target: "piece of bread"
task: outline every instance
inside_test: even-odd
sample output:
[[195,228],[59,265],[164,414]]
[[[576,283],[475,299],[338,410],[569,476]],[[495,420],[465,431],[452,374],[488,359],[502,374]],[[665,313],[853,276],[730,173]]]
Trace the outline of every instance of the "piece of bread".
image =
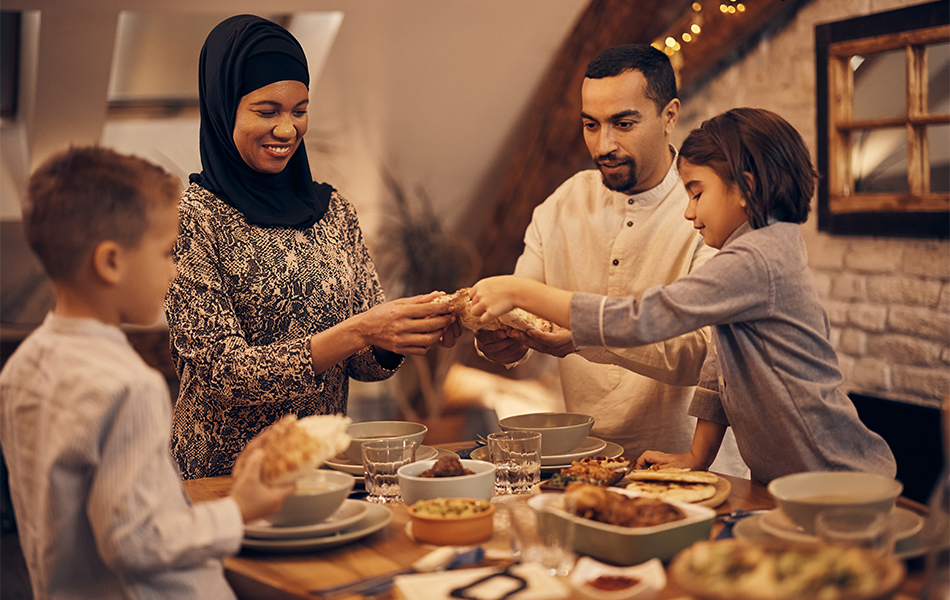
[[261,468],[261,476],[264,483],[277,484],[291,482],[322,466],[326,460],[338,454],[348,447],[351,439],[347,432],[351,419],[342,415],[316,415],[298,419],[294,414],[287,414],[260,433],[255,439],[264,452]]
[[651,469],[630,471],[627,475],[627,479],[638,481],[652,481],[667,482],[669,481],[691,483],[702,483],[715,484],[718,480],[718,476],[712,473],[704,471],[692,471],[687,469],[669,468],[656,470]]
[[509,327],[523,331],[536,330],[547,332],[553,331],[554,327],[553,323],[521,309],[516,308],[501,316],[488,322],[482,322],[479,317],[473,315],[471,310],[472,304],[469,294],[469,288],[463,288],[453,293],[437,298],[433,301],[448,304],[453,310],[458,318],[461,325],[466,328],[474,331],[483,330],[496,330]]
[[660,499],[666,501],[676,501],[689,503],[700,502],[714,496],[716,492],[716,486],[708,483],[688,483],[672,481],[663,482],[657,481],[633,481],[627,485],[626,489],[637,492],[642,496]]

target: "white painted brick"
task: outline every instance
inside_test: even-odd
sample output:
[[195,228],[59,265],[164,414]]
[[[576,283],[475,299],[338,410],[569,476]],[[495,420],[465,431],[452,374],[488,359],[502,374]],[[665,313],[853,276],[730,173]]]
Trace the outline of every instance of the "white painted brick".
[[841,342],[843,331],[841,328],[832,326],[830,329],[829,338],[829,342],[836,351],[840,353],[845,351],[841,347]]
[[854,326],[869,332],[882,332],[886,329],[888,317],[887,308],[882,306],[867,304],[852,304],[849,309],[848,317],[848,322]]
[[853,380],[853,374],[855,367],[856,359],[847,355],[839,354],[838,356],[839,368],[845,381]]
[[904,252],[903,261],[903,269],[905,273],[935,278],[945,281],[950,280],[950,241],[913,241],[908,244]]
[[879,359],[864,358],[856,360],[851,376],[851,379],[859,383],[864,387],[871,387],[876,389],[885,390],[890,389],[891,385],[891,371],[890,366],[884,361]]
[[945,313],[950,313],[950,284],[944,284],[941,291],[940,296],[937,307],[938,312]]
[[887,324],[891,331],[919,336],[928,339],[935,340],[945,343],[950,339],[950,315],[922,308],[900,307],[892,307],[889,312]]
[[850,355],[860,357],[865,355],[868,350],[868,335],[863,331],[852,328],[843,330],[839,343],[835,347],[840,349],[840,351]]
[[889,273],[897,271],[901,264],[901,252],[889,240],[859,239],[852,242],[845,256],[845,267],[852,270],[863,273]]
[[822,271],[815,271],[813,275],[815,285],[820,298],[824,300],[830,298],[832,286],[833,278],[830,273]]
[[866,296],[866,280],[864,276],[850,273],[843,273],[833,277],[832,286],[831,297],[838,300],[864,300]]
[[937,366],[941,364],[941,353],[943,348],[940,344],[913,336],[886,334],[873,336],[868,339],[866,348],[868,356],[882,359],[894,364],[921,366]]
[[944,367],[934,368],[927,368],[903,366],[894,366],[893,380],[895,390],[911,393],[922,398],[939,399],[945,398],[950,391],[950,371]]
[[941,356],[941,360],[945,363],[950,364],[950,348],[946,347],[942,350]]
[[891,304],[898,304],[933,307],[938,303],[943,284],[935,279],[914,278],[895,275],[878,275],[876,276],[869,276],[866,283],[868,300],[874,303]]

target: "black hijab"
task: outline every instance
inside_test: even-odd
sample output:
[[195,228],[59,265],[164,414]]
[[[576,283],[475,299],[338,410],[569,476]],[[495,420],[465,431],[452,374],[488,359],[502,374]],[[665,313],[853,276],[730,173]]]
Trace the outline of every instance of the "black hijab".
[[288,79],[301,81],[310,88],[306,57],[300,44],[287,30],[273,22],[251,15],[240,15],[227,19],[216,26],[208,36],[201,51],[199,63],[200,153],[203,172],[190,175],[190,181],[200,185],[243,213],[247,221],[255,225],[306,228],[317,222],[327,210],[333,187],[313,181],[304,145],[300,144],[282,172],[274,174],[260,173],[246,164],[232,140],[237,109],[244,94],[274,82]]

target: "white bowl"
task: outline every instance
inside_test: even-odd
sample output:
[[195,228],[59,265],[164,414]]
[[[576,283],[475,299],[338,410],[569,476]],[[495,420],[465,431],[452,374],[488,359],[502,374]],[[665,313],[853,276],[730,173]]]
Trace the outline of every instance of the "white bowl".
[[296,492],[285,500],[281,509],[268,520],[275,526],[283,527],[308,525],[321,522],[333,514],[342,504],[351,492],[355,482],[355,477],[347,473],[326,469],[315,469],[313,472],[298,480]]
[[460,459],[462,466],[475,474],[450,477],[423,477],[419,475],[433,466],[436,460],[419,461],[400,467],[397,472],[401,496],[406,505],[411,505],[419,500],[428,500],[438,498],[465,498],[491,500],[494,488],[495,476],[495,466],[491,463],[477,460]]
[[347,433],[351,438],[350,446],[342,453],[354,464],[362,464],[362,443],[387,439],[407,439],[415,442],[417,451],[427,432],[427,427],[423,424],[405,421],[367,421],[350,424],[347,429]]
[[505,432],[526,430],[541,432],[541,456],[563,455],[570,452],[579,446],[587,437],[595,420],[590,415],[562,412],[551,412],[549,413],[530,413],[510,416],[499,420],[499,427]]
[[810,534],[814,533],[814,522],[816,514],[823,510],[842,507],[862,508],[887,512],[893,508],[903,489],[902,483],[894,479],[871,473],[839,471],[820,471],[799,473],[785,476],[772,480],[768,485],[768,489],[779,507],[790,519]]
[[[666,585],[666,575],[662,562],[655,558],[638,565],[627,567],[621,567],[605,564],[587,556],[582,556],[574,566],[569,579],[572,586],[581,597],[588,600],[653,600]],[[609,591],[596,588],[588,583],[602,576],[622,576],[635,579],[640,582],[625,589]]]

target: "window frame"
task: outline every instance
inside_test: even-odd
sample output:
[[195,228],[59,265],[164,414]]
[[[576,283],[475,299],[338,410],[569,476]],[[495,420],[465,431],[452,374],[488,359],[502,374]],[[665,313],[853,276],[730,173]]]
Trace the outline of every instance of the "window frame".
[[[950,114],[931,115],[927,113],[927,82],[926,45],[950,40],[950,0],[939,1],[833,23],[821,24],[815,27],[816,56],[817,154],[818,169],[822,175],[818,188],[818,229],[835,234],[950,238],[950,193],[929,193],[929,160],[925,127],[929,125],[950,123]],[[857,130],[890,128],[906,127],[908,148],[908,193],[856,193],[852,192],[850,133]],[[852,120],[853,74],[848,63],[851,55],[894,50],[905,47],[907,111],[902,117]]]

